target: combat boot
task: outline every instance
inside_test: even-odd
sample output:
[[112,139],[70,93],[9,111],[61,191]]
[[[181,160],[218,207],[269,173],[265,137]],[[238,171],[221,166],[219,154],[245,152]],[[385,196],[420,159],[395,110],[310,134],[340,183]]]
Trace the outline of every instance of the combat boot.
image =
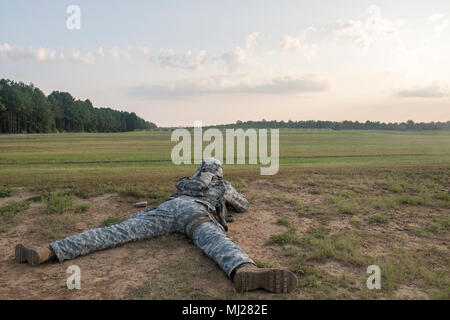
[[35,266],[54,259],[56,256],[52,249],[50,247],[44,248],[34,248],[28,247],[20,244],[15,247],[15,261],[18,263],[23,263],[28,262],[30,265]]
[[233,283],[236,291],[241,292],[259,289],[263,289],[275,293],[290,293],[297,285],[298,281],[296,276],[292,272],[283,269],[263,268],[258,268],[249,262],[237,267],[233,279]]

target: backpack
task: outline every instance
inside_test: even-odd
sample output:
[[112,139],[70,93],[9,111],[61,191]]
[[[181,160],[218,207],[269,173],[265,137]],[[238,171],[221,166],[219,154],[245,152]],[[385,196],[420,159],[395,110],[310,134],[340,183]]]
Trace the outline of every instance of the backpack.
[[202,180],[196,177],[187,177],[180,179],[176,186],[177,192],[170,198],[173,198],[181,195],[185,195],[197,198],[201,203],[207,202],[215,211],[215,219],[227,232],[228,228],[226,222],[227,210],[224,199],[225,187],[223,180],[217,179],[212,179],[210,183],[208,184]]

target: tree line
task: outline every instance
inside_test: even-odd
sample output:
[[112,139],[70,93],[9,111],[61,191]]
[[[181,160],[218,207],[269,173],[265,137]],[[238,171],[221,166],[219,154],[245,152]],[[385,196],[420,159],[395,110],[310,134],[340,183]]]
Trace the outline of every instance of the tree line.
[[26,84],[22,82],[16,82],[6,79],[0,79],[0,133],[38,133],[61,132],[110,132],[131,131],[139,129],[154,129],[158,126],[139,117],[133,112],[118,111],[108,108],[97,108],[93,106],[90,100],[76,100],[70,93],[54,91],[48,97],[38,88],[31,84]]
[[308,129],[348,130],[398,130],[402,131],[411,130],[450,130],[450,121],[442,122],[414,122],[413,120],[409,120],[406,122],[397,122],[389,123],[369,121],[362,122],[356,121],[344,121],[340,122],[334,121],[309,120],[305,121],[278,121],[274,120],[270,121],[265,120],[257,121],[246,121],[244,122],[239,120],[233,124],[211,126],[222,129],[227,128],[265,128]]
[[[156,125],[139,117],[133,112],[118,111],[108,108],[95,108],[89,100],[76,100],[70,93],[55,91],[48,96],[32,84],[27,84],[4,79],[0,79],[0,133],[38,133],[61,132],[113,132],[156,129]],[[411,120],[404,122],[395,122],[389,123],[369,121],[362,122],[345,120],[341,122],[333,121],[310,120],[292,121],[280,121],[274,120],[268,121],[264,119],[260,121],[237,121],[237,123],[211,126],[217,128],[258,128],[303,129],[352,130],[450,130],[450,121],[444,122],[415,122]],[[170,130],[173,128],[158,128],[162,130]]]

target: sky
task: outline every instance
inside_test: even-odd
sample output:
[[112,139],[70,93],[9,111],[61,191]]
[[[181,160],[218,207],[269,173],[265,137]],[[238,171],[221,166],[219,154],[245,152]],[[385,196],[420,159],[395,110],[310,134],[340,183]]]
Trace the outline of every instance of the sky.
[[194,121],[202,121],[204,125],[231,123],[240,120],[345,120],[397,122],[408,121],[450,121],[450,0],[371,1],[359,0],[275,1],[231,0],[151,1],[55,0],[29,1],[25,0],[5,1],[0,2],[0,77],[33,84],[49,94],[54,90],[70,92],[77,99],[89,99],[97,107],[105,107],[132,112],[160,126],[192,125]]

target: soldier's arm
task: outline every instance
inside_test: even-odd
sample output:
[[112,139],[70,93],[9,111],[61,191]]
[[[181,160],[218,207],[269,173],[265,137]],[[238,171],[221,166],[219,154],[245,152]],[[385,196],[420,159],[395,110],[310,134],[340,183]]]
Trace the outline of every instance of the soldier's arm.
[[247,211],[249,207],[249,203],[247,199],[240,193],[233,188],[231,184],[227,181],[224,181],[225,187],[224,199],[225,199],[227,205],[231,206],[236,212],[243,212]]

